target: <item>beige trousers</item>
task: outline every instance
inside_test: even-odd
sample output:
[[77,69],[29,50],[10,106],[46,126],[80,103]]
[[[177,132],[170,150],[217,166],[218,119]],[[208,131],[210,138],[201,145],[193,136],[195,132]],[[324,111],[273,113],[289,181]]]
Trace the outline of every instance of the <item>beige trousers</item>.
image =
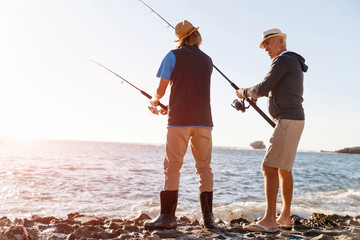
[[196,172],[199,176],[199,192],[209,192],[213,191],[213,175],[211,167],[212,139],[211,129],[200,127],[169,127],[167,132],[166,155],[164,161],[164,171],[165,179],[164,190],[179,190],[180,176],[180,170],[183,164],[183,159],[188,147],[190,141],[192,153],[195,160],[195,164]]

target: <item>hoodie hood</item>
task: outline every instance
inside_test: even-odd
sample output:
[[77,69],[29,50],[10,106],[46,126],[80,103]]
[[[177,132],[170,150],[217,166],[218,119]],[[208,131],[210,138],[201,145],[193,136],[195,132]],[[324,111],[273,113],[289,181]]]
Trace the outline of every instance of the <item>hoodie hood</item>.
[[283,54],[286,55],[292,56],[297,58],[301,65],[302,70],[303,72],[307,72],[308,68],[308,67],[305,63],[305,59],[300,55],[294,52],[287,52]]

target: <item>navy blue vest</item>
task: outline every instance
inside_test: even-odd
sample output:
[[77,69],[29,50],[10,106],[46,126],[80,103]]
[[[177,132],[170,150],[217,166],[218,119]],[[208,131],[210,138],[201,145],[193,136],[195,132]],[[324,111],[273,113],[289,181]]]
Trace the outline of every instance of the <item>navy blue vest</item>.
[[173,50],[172,51],[176,58],[176,63],[172,75],[170,84],[171,88],[169,103],[168,122],[168,126],[202,126],[213,127],[210,102],[210,85],[213,66],[211,58],[195,46],[181,46],[183,47]]

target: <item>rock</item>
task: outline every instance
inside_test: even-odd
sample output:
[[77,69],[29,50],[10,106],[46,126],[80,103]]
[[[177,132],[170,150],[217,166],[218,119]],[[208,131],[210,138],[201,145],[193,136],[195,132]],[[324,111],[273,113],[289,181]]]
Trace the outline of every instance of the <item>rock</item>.
[[78,216],[74,217],[74,219],[75,222],[80,222],[80,224],[85,225],[90,225],[94,226],[96,225],[100,225],[100,226],[105,224],[105,218],[94,216]]
[[241,218],[237,218],[239,219],[234,219],[230,221],[230,224],[241,224],[246,223],[244,224],[249,224],[249,221],[245,220],[247,219]]
[[216,219],[215,222],[216,225],[223,225],[226,223],[220,219]]
[[313,240],[334,240],[334,238],[323,234],[322,234],[318,236],[313,238]]
[[147,214],[143,213],[139,213],[141,214],[135,219],[135,222],[139,222],[137,223],[143,222],[147,220],[151,220],[151,216],[150,218]]
[[360,235],[360,228],[358,227],[350,227],[349,229],[350,233],[355,234],[356,234]]
[[360,154],[360,146],[357,147],[347,148],[345,148],[340,150],[334,151],[337,153],[345,153],[356,154]]
[[69,235],[69,240],[71,240],[83,238],[91,238],[104,239],[108,239],[110,234],[101,228],[100,228],[96,226],[83,226],[79,228]]
[[0,240],[10,240],[8,238],[0,234]]
[[68,215],[68,219],[56,219],[52,217],[41,217],[35,216],[30,219],[15,219],[13,223],[6,217],[0,218],[0,240],[46,239],[51,240],[73,240],[77,239],[82,240],[109,239],[151,239],[155,240],[167,238],[176,239],[185,239],[189,240],[198,239],[234,239],[273,240],[277,239],[284,240],[302,240],[306,239],[325,240],[332,239],[341,240],[360,239],[360,228],[357,221],[360,220],[360,216],[353,217],[336,215],[327,215],[319,213],[314,213],[309,217],[304,219],[295,215],[291,216],[294,226],[291,231],[282,230],[277,234],[254,232],[249,232],[243,229],[242,225],[250,222],[242,218],[234,219],[229,222],[225,222],[219,219],[217,220],[216,228],[212,229],[208,229],[200,226],[197,219],[192,224],[187,216],[181,216],[177,229],[171,230],[161,230],[149,231],[145,230],[143,226],[138,226],[138,223],[147,219],[147,214],[141,214],[135,219],[113,219],[108,217],[92,216],[94,215],[87,216],[76,213]]
[[0,227],[10,226],[11,224],[11,220],[7,217],[3,217],[1,218],[0,219]]
[[184,216],[182,216],[181,218],[180,216],[180,221],[186,222],[186,223],[190,224],[191,222],[191,221],[188,217]]
[[24,220],[23,226],[26,227],[33,227],[35,223],[34,221],[30,220],[29,221],[26,217]]
[[232,227],[228,230],[231,232],[240,233],[246,233],[247,231],[242,228],[244,227]]
[[69,234],[73,232],[74,231],[80,227],[77,225],[73,225],[73,226],[63,223],[59,223],[61,224],[56,224],[55,229],[56,227],[56,232],[58,233]]
[[122,229],[110,230],[110,234],[109,238],[110,237],[114,238],[118,236],[125,235],[129,234],[129,232],[121,228]]
[[305,232],[310,230],[313,228],[300,224],[295,225],[293,228],[295,231],[301,232]]
[[6,230],[4,235],[9,239],[16,240],[22,240],[24,235],[25,235],[26,229],[24,227],[20,226],[11,226],[10,228]]
[[254,142],[249,145],[255,149],[265,149],[266,147],[263,142],[264,141],[256,141]]
[[139,228],[135,225],[125,225],[124,230],[131,232],[138,232],[139,230]]
[[319,213],[313,213],[310,217],[302,220],[300,222],[306,226],[319,229],[334,228],[339,227],[343,225],[347,225],[346,222],[347,220],[352,219],[350,216],[345,216],[345,217],[334,214],[332,215],[326,215]]
[[175,230],[155,230],[152,234],[152,236],[158,235],[161,239],[164,238],[181,238],[184,234],[182,232]]
[[126,239],[131,239],[131,236],[128,234],[121,234],[117,239],[125,240]]
[[157,235],[156,234],[152,236],[148,239],[153,240],[161,240],[161,238]]
[[303,232],[302,235],[303,235],[307,237],[314,237],[318,236],[322,234],[322,231],[314,229],[311,229],[311,230]]
[[352,240],[357,239],[349,236],[343,235],[342,235],[338,237],[337,240]]
[[292,221],[294,224],[295,225],[301,225],[301,220],[305,219],[297,215],[292,215],[291,217]]
[[194,225],[200,225],[200,223],[198,219],[196,219],[191,223]]
[[53,221],[57,219],[56,218],[51,216],[52,217],[42,217],[35,215],[32,216],[32,221],[45,224],[49,224]]
[[113,229],[116,230],[122,228],[122,227],[121,223],[111,221],[111,223],[109,225],[109,229]]

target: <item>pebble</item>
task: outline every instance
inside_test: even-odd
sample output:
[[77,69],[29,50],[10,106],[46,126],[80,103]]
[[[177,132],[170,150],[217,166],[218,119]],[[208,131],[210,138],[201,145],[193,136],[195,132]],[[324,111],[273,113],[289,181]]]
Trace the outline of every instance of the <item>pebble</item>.
[[68,239],[66,240],[85,239],[147,239],[151,240],[168,239],[253,239],[259,240],[264,239],[268,240],[275,239],[288,240],[295,239],[306,240],[304,239],[323,240],[341,240],[360,239],[360,215],[355,217],[334,215],[327,215],[319,213],[314,213],[307,218],[303,218],[293,215],[292,219],[295,225],[292,230],[281,230],[278,234],[270,233],[248,232],[242,228],[243,224],[249,224],[248,220],[241,218],[235,219],[227,223],[219,219],[216,220],[216,228],[212,229],[208,229],[204,228],[200,225],[198,220],[191,221],[188,217],[182,216],[178,218],[178,225],[177,229],[171,230],[155,230],[151,232],[144,229],[143,224],[145,220],[152,219],[145,213],[140,213],[135,219],[120,219],[90,215],[89,216],[78,213],[69,213],[67,219],[56,218],[51,216],[47,217],[43,217],[35,215],[28,219],[19,219],[17,218],[12,221],[6,217],[0,218],[0,240],[21,240],[26,239],[31,240]]

